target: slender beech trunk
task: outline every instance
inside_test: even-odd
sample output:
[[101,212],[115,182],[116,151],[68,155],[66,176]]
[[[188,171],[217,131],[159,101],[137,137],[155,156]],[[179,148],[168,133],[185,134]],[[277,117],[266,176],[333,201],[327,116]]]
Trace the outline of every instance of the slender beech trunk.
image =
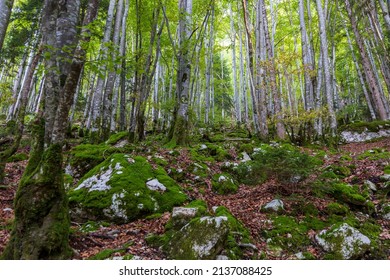
[[260,129],[259,133],[262,140],[267,140],[269,136],[268,126],[267,121],[267,106],[266,91],[264,85],[264,69],[263,62],[264,62],[262,54],[262,49],[265,47],[263,43],[264,31],[263,22],[261,18],[262,14],[261,7],[261,2],[259,1],[257,2],[256,17],[256,25],[257,23],[256,30],[256,95],[259,101],[258,108],[259,106],[260,124]]
[[305,17],[304,0],[299,0],[299,7],[300,25],[301,33],[302,55],[302,59],[304,71],[305,97],[305,109],[309,111],[314,108],[314,82],[312,78],[312,74],[314,70],[314,66],[313,64],[312,57],[310,54],[310,48],[311,50],[309,38],[306,27]]
[[[103,109],[102,132],[102,139],[107,140],[109,136],[111,129],[111,117],[113,112],[116,111],[117,103],[113,101],[113,94],[115,83],[117,76],[117,71],[120,65],[116,64],[112,68],[108,73],[103,99]],[[113,32],[113,37],[112,41],[114,49],[110,54],[111,59],[116,62],[117,55],[117,51],[119,51],[120,35],[122,21],[123,15],[123,0],[118,0],[116,11],[115,22]]]
[[336,135],[337,128],[337,124],[336,115],[334,109],[332,87],[331,69],[330,68],[328,49],[328,43],[326,31],[325,13],[322,7],[322,0],[316,0],[318,13],[319,23],[320,39],[320,43],[321,47],[320,47],[322,55],[322,61],[323,71],[325,79],[325,94],[327,102],[329,118],[330,131],[333,137]]
[[[101,51],[101,58],[103,62],[99,68],[99,74],[97,83],[92,104],[91,117],[91,124],[87,128],[91,128],[92,133],[99,134],[99,128],[102,122],[101,119],[102,107],[103,95],[105,86],[106,78],[107,65],[108,53],[108,45],[111,40],[113,25],[114,15],[116,3],[116,0],[110,0],[103,39],[102,39],[100,51]],[[100,137],[96,135],[91,138]]]
[[370,96],[367,90],[366,83],[357,59],[355,54],[354,51],[349,33],[347,28],[344,22],[344,28],[345,28],[348,41],[349,45],[351,51],[352,59],[354,62],[357,73],[367,104],[370,114],[372,120],[375,120],[376,118],[375,110],[374,110]]
[[386,111],[386,109],[382,99],[380,89],[375,76],[370,60],[361,35],[358,29],[356,19],[352,11],[352,8],[349,0],[345,0],[345,5],[351,25],[353,32],[355,36],[355,40],[358,47],[361,58],[361,61],[366,78],[373,101],[373,104],[375,108],[376,113],[381,120],[387,120],[389,117]]
[[247,0],[243,0],[241,1],[243,9],[244,25],[246,33],[246,38],[247,60],[247,66],[249,70],[248,72],[248,77],[250,88],[250,92],[252,100],[252,106],[254,126],[256,135],[258,135],[260,131],[260,126],[258,108],[258,102],[257,97],[255,93],[255,87],[254,74],[255,76],[254,67],[254,52],[252,38],[252,28],[250,24],[249,16],[249,12],[247,6]]
[[269,64],[267,68],[270,80],[270,86],[274,102],[274,111],[276,118],[276,136],[280,139],[285,139],[285,129],[283,121],[282,104],[282,97],[277,87],[276,71],[274,55],[272,51],[272,47],[269,33],[267,15],[266,9],[265,5],[264,0],[259,0],[262,17],[263,26],[265,38],[266,47],[268,58]]
[[128,14],[130,1],[129,0],[125,0],[125,8],[123,17],[122,22],[121,34],[120,49],[119,53],[122,58],[122,62],[120,78],[120,97],[119,130],[123,132],[126,128],[126,56],[125,58],[126,52],[126,37],[127,23],[126,25]]
[[[231,3],[229,4],[230,16],[230,26],[231,40],[232,52],[233,82],[234,97],[235,115],[238,127],[241,123],[241,114],[240,99],[239,92],[237,84],[237,75],[236,54],[236,33],[234,25],[234,22],[233,11]],[[240,39],[241,41],[241,36]]]

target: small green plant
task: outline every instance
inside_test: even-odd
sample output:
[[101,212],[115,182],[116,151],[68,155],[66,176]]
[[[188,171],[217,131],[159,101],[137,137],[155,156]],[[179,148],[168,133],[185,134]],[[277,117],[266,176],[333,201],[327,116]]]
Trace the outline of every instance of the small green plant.
[[248,162],[241,163],[236,169],[236,173],[238,181],[247,184],[260,184],[267,180],[272,178],[282,183],[293,184],[300,182],[305,178],[320,164],[320,160],[305,153],[300,151],[299,149],[289,144],[276,144],[270,145],[262,144],[259,148],[255,148],[252,156],[253,160]]

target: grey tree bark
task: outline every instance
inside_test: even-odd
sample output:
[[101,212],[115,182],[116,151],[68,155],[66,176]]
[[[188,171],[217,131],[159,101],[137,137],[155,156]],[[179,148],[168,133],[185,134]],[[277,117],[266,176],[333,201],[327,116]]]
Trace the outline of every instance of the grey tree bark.
[[9,22],[10,17],[14,2],[14,0],[0,0],[0,50],[1,50],[3,45],[7,29]]
[[345,5],[351,25],[353,32],[355,36],[355,40],[361,57],[361,61],[366,78],[372,98],[376,113],[381,120],[387,120],[389,117],[386,111],[386,109],[382,99],[380,89],[371,64],[369,56],[365,47],[364,42],[360,33],[357,26],[357,22],[355,16],[352,11],[352,7],[349,0],[345,0]]
[[178,26],[179,42],[178,47],[179,47],[177,76],[176,87],[176,109],[175,118],[172,131],[169,136],[171,142],[176,145],[186,145],[188,142],[188,127],[189,121],[188,117],[189,109],[189,102],[191,70],[190,55],[189,56],[190,44],[190,38],[191,32],[190,28],[192,15],[192,0],[179,0],[179,28]]
[[330,131],[333,137],[336,135],[337,127],[337,123],[336,116],[334,108],[333,99],[334,98],[332,90],[333,90],[332,83],[331,72],[329,60],[328,47],[328,43],[326,31],[326,27],[325,14],[322,5],[322,0],[316,0],[319,22],[320,41],[322,57],[322,61],[323,71],[325,79],[325,94],[327,102],[329,118]]

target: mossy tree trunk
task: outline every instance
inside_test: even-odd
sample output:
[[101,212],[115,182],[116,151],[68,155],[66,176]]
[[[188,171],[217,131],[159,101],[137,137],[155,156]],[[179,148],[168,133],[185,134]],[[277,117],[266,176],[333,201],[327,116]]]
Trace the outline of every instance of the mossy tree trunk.
[[191,66],[189,50],[190,50],[190,26],[192,11],[192,0],[179,0],[179,11],[180,15],[179,24],[179,43],[178,66],[177,77],[176,94],[177,100],[174,120],[168,137],[171,144],[174,145],[188,145],[188,134],[189,112],[189,102],[190,84]]
[[[68,203],[63,182],[63,166],[62,149],[68,124],[68,116],[82,68],[86,58],[85,46],[91,36],[87,26],[94,20],[97,14],[99,0],[89,0],[79,43],[73,54],[72,62],[66,71],[57,71],[61,75],[53,74],[53,76],[62,77],[62,82],[49,83],[46,87],[45,104],[43,115],[38,115],[34,128],[34,147],[24,174],[21,180],[15,200],[15,220],[10,240],[1,258],[6,259],[67,259],[72,255],[68,241],[70,221],[69,216]],[[58,13],[53,18],[53,11],[58,11],[59,1],[45,0],[43,26],[62,23],[64,19],[60,17]],[[51,50],[59,46],[47,43],[56,41],[49,37],[56,36],[55,28],[49,28],[53,32],[45,33],[46,37],[42,44],[48,45]],[[76,0],[68,2],[78,11],[80,2]],[[55,110],[50,107],[53,102],[52,98],[59,99]],[[76,20],[73,24],[68,24],[69,28],[77,29]],[[69,32],[71,35],[76,36],[76,32]],[[57,70],[64,69],[58,66]],[[62,74],[66,74],[65,80]],[[58,91],[57,85],[61,85]],[[53,95],[58,92],[58,96]],[[48,75],[55,70],[47,73]]]
[[6,259],[68,259],[71,255],[71,251],[68,243],[69,229],[70,224],[67,199],[63,185],[62,160],[62,147],[58,144],[53,144],[43,152],[43,122],[40,127],[29,162],[18,189],[15,199],[15,219],[11,238],[1,258]]

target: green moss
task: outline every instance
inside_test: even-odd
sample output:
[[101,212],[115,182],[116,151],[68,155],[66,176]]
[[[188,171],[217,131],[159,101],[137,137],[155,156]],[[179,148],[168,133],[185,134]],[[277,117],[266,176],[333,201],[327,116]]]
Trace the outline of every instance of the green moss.
[[318,159],[300,151],[298,148],[288,144],[273,144],[271,145],[263,144],[256,148],[252,156],[254,160],[247,162],[241,163],[236,169],[237,180],[241,183],[248,184],[260,184],[267,180],[272,178],[282,183],[297,183],[305,178],[312,173],[312,172],[320,162]]
[[184,207],[191,208],[197,208],[198,210],[198,215],[206,215],[206,214],[208,211],[207,203],[205,201],[201,200],[193,200],[188,204]]
[[390,158],[390,152],[389,152],[384,149],[379,148],[375,148],[375,149],[368,150],[357,156],[357,159],[361,160],[365,159],[374,160],[382,160],[382,159],[386,160]]
[[387,165],[384,169],[384,174],[390,174],[390,165]]
[[226,247],[225,248],[228,254],[229,259],[233,260],[242,258],[243,250],[239,246],[239,244],[247,244],[251,242],[251,239],[249,231],[244,225],[231,214],[227,208],[220,206],[215,211],[215,216],[225,216],[228,220],[229,230]]
[[333,196],[343,202],[345,202],[353,205],[362,206],[366,205],[367,201],[367,197],[365,197],[361,194],[356,186],[352,186],[348,184],[342,183],[336,183],[332,185],[330,192]]
[[218,220],[209,217],[207,218],[194,218],[184,227],[183,227],[178,231],[173,233],[168,243],[163,247],[168,253],[170,259],[185,260],[210,259],[215,259],[216,255],[225,247],[226,238],[229,231],[227,221],[222,219]]
[[[129,221],[156,213],[160,213],[170,210],[173,206],[180,205],[186,200],[186,196],[174,180],[168,176],[162,167],[152,168],[145,158],[138,156],[132,158],[122,154],[114,154],[106,160],[87,173],[80,181],[80,185],[86,179],[94,178],[97,183],[99,175],[95,174],[111,173],[107,184],[109,188],[102,191],[90,191],[86,188],[75,189],[69,192],[69,200],[72,206],[76,207],[79,205],[87,212],[87,216],[92,216],[98,219],[107,219],[110,217],[115,221],[120,223]],[[156,179],[167,188],[164,192],[151,190],[146,187],[146,182],[152,179]],[[113,200],[116,206],[112,210]]]
[[348,213],[349,211],[348,207],[345,206],[336,202],[331,202],[333,203],[329,203],[326,208],[327,213],[330,214],[343,215]]
[[63,177],[65,190],[68,190],[73,187],[73,178],[72,176],[68,174],[64,174]]
[[114,145],[121,140],[125,139],[129,137],[129,133],[126,131],[122,131],[124,132],[121,132],[111,135],[107,141],[105,143],[108,145]]
[[252,154],[254,150],[254,146],[252,144],[246,143],[247,144],[243,144],[239,145],[239,149],[238,147],[239,152],[246,152],[248,154]]
[[216,193],[221,194],[235,193],[238,189],[238,186],[234,181],[230,174],[224,173],[220,174],[215,174],[212,179],[212,188]]
[[27,160],[29,158],[28,154],[24,153],[13,154],[9,159],[8,157],[8,162],[15,162]]
[[123,253],[126,251],[123,249],[105,249],[95,255],[89,258],[91,260],[104,260],[110,258],[113,254],[118,252]]
[[303,252],[304,259],[307,260],[316,260],[316,257],[312,254],[309,252]]
[[308,227],[304,222],[300,223],[293,217],[282,215],[273,217],[272,221],[273,227],[271,230],[264,230],[263,234],[266,239],[270,239],[269,244],[273,246],[278,246],[285,250],[295,252],[309,245],[310,241],[307,235]]
[[343,126],[340,127],[340,131],[346,131],[346,130],[360,133],[366,131],[373,132],[377,132],[381,129],[383,128],[388,129],[390,128],[390,121],[375,121],[371,122],[359,122],[351,123],[347,125]]
[[[351,170],[347,167],[346,166],[330,165],[325,170],[325,172],[328,172],[328,174],[332,174],[329,172],[333,172],[333,174],[335,174],[337,178],[343,178],[347,177],[351,175]],[[329,176],[328,178],[330,178]]]

